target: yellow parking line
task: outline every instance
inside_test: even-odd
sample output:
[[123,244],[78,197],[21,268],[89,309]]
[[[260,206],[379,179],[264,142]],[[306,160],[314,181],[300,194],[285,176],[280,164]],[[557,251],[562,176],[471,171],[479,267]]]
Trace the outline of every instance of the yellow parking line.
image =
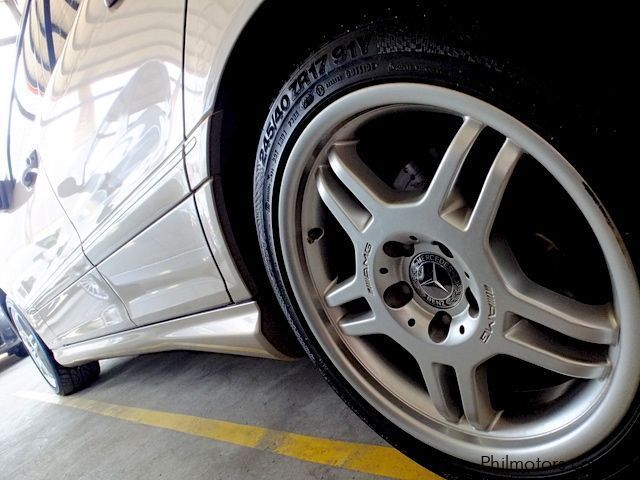
[[155,427],[277,454],[309,462],[397,479],[410,480],[434,480],[442,478],[423,468],[393,448],[388,447],[342,441],[304,435],[206,418],[107,403],[79,397],[65,397],[29,391],[15,393],[19,397],[73,408],[100,415],[149,426]]

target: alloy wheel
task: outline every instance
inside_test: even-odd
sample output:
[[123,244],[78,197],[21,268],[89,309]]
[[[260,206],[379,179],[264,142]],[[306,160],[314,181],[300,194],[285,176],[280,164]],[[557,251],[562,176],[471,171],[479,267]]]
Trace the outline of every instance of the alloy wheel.
[[22,315],[13,310],[13,316],[15,320],[15,325],[19,335],[29,354],[37,368],[50,386],[56,388],[57,382],[56,377],[56,373],[49,359],[49,355],[41,341],[33,330],[26,322]]
[[[313,334],[330,359],[355,390],[386,417],[417,438],[455,456],[479,464],[487,454],[526,460],[566,461],[585,453],[607,437],[629,408],[639,383],[640,354],[634,343],[640,338],[638,285],[630,259],[610,218],[587,183],[563,156],[525,124],[481,100],[450,89],[422,84],[396,83],[368,87],[343,96],[322,110],[303,130],[292,149],[283,174],[279,203],[281,251],[293,292]],[[606,267],[606,300],[592,304],[537,282],[523,268],[503,230],[494,228],[512,175],[524,158],[541,166],[574,204],[597,244],[599,259]],[[458,122],[434,171],[427,179],[411,173],[406,181],[390,182],[366,161],[360,148],[367,125],[382,118],[410,113],[437,115]],[[486,130],[499,136],[501,144],[482,180],[480,191],[472,203],[459,193],[461,174],[470,152]],[[500,402],[497,393],[514,382],[523,386],[524,398],[533,399],[531,405]],[[403,170],[412,172],[410,158],[389,158],[383,165],[395,163]],[[499,375],[501,363],[515,360],[523,367]],[[514,378],[534,366],[536,379]],[[553,379],[541,389],[539,376]]]

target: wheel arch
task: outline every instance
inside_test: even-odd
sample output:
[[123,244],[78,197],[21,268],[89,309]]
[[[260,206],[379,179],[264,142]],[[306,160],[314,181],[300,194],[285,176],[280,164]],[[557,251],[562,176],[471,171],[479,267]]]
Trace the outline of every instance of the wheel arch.
[[[294,356],[300,355],[302,351],[278,305],[269,283],[259,250],[253,215],[252,187],[255,150],[266,113],[293,66],[301,62],[311,53],[310,49],[329,40],[332,34],[338,35],[348,25],[355,26],[363,22],[359,15],[371,2],[356,0],[345,5],[336,0],[325,2],[318,17],[309,22],[296,22],[286,26],[280,21],[291,17],[291,10],[299,7],[300,3],[290,0],[256,0],[238,10],[234,25],[242,24],[240,31],[232,27],[234,37],[232,48],[224,50],[224,66],[218,79],[208,79],[207,85],[217,85],[206,115],[213,113],[209,128],[209,171],[213,178],[214,196],[222,231],[236,266],[249,290],[261,307],[263,333],[281,352]],[[261,45],[264,39],[269,39],[269,44],[274,46],[273,55],[267,55],[256,45]]]

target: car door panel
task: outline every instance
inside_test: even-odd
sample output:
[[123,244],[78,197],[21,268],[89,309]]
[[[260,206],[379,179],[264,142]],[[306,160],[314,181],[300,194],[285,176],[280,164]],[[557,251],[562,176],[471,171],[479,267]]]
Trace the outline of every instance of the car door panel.
[[[182,102],[182,57],[184,1],[165,0],[121,1],[109,10],[102,2],[88,0],[81,4],[77,20],[59,60],[61,67],[53,78],[51,93],[45,98],[44,119],[46,134],[41,147],[46,152],[55,152],[57,163],[50,182],[81,239],[85,253],[123,301],[132,320],[139,326],[201,311],[230,303],[226,287],[209,249],[200,224],[193,198],[183,201],[191,193],[184,166]],[[70,141],[59,144],[65,132]]]
[[90,237],[84,244],[85,253],[95,266],[104,260],[117,249],[132,239],[132,232],[137,232],[146,228],[159,218],[181,202],[190,194],[189,186],[184,171],[182,159],[182,148],[180,147],[172,158],[161,166],[163,170],[168,170],[159,180],[155,181],[157,176],[149,177],[150,181],[143,183],[137,191],[122,206],[117,215],[113,215],[108,222],[104,222],[97,233]]
[[144,325],[203,311],[212,307],[231,303],[223,279],[218,270],[203,232],[193,196],[189,198],[148,228],[99,265],[98,269],[109,282],[125,304],[133,322],[137,325]]
[[37,187],[28,192],[22,184],[17,184],[15,189],[12,208],[0,214],[0,228],[3,233],[0,245],[1,250],[12,252],[11,256],[7,257],[2,269],[3,285],[8,290],[7,294],[24,308],[38,308],[52,299],[88,271],[92,267],[82,252],[78,237],[41,172]]
[[[50,268],[46,275],[31,261],[34,274],[26,281],[56,284],[35,295],[37,302],[31,301],[30,315],[55,335],[58,343],[69,344],[144,325],[208,310],[230,303],[230,297],[202,228],[184,165],[182,101],[182,53],[184,2],[148,0],[120,2],[110,9],[98,0],[76,3],[75,21],[70,21],[66,11],[57,8],[66,0],[35,0],[39,18],[46,18],[44,30],[45,55],[38,57],[44,79],[35,81],[39,96],[37,149],[49,195],[37,213],[56,218],[49,210],[55,208],[66,232],[49,234],[47,240],[67,239],[66,250],[57,249],[63,269]],[[55,32],[64,40],[51,39]]]
[[[0,250],[12,253],[5,256],[0,275],[2,285],[8,295],[23,308],[36,308],[47,302],[92,268],[82,253],[80,241],[73,227],[59,203],[47,179],[44,167],[44,160],[36,149],[40,135],[39,116],[43,95],[51,74],[52,68],[48,46],[40,20],[43,15],[39,3],[32,1],[26,13],[18,47],[18,54],[10,108],[9,163],[11,174],[16,182],[9,209],[0,213]],[[23,180],[23,174],[31,169],[31,178]]]
[[[147,182],[155,183],[165,174],[183,140],[182,99],[181,89],[184,1],[166,0],[148,0],[122,1],[109,8],[100,0],[87,0],[81,2],[76,23],[70,32],[43,108],[44,135],[40,147],[44,154],[56,155],[56,168],[50,172],[51,183],[82,241],[89,258],[101,260],[121,246],[100,240],[104,233],[141,194],[141,185]],[[132,223],[119,223],[120,236],[131,238],[147,225]]]
[[93,338],[98,331],[100,336],[119,332],[134,327],[123,304],[97,270],[93,268],[67,289],[39,310],[37,314],[40,318],[46,319],[46,323],[63,345],[70,344]]
[[[73,27],[78,3],[63,0],[31,0],[25,22],[15,75],[10,116],[10,137],[9,153],[11,170],[16,182],[9,209],[0,214],[0,248],[11,255],[5,255],[0,281],[9,298],[27,314],[31,323],[48,345],[54,348],[70,338],[76,341],[101,335],[110,332],[134,327],[122,303],[93,267],[84,254],[79,237],[51,186],[49,174],[57,171],[59,160],[56,148],[43,148],[46,128],[42,115],[44,106],[51,95],[52,82],[60,68],[58,61],[69,32]],[[97,308],[105,316],[111,311],[121,312],[116,323],[113,313],[106,322],[95,312]],[[60,145],[65,144],[70,132],[58,139]],[[98,289],[104,298],[94,305]]]
[[[76,23],[60,60],[62,67],[54,79],[46,116],[47,126],[43,149],[56,152],[60,160],[51,180],[53,187],[81,239],[85,253],[123,301],[135,325],[143,325],[215,308],[230,302],[226,287],[205,238],[193,198],[185,199],[191,193],[184,162],[182,102],[182,55],[184,3],[171,0],[121,1],[109,10],[97,1],[82,3]],[[68,130],[74,131],[73,140],[62,146],[57,140]]]

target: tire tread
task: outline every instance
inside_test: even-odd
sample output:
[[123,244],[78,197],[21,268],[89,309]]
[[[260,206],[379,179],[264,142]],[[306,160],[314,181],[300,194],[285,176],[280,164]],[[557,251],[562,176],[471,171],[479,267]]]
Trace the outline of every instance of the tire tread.
[[100,366],[98,361],[94,361],[86,364],[74,367],[65,367],[57,364],[56,367],[60,380],[60,386],[58,394],[62,396],[70,395],[87,387],[97,379],[100,373]]

